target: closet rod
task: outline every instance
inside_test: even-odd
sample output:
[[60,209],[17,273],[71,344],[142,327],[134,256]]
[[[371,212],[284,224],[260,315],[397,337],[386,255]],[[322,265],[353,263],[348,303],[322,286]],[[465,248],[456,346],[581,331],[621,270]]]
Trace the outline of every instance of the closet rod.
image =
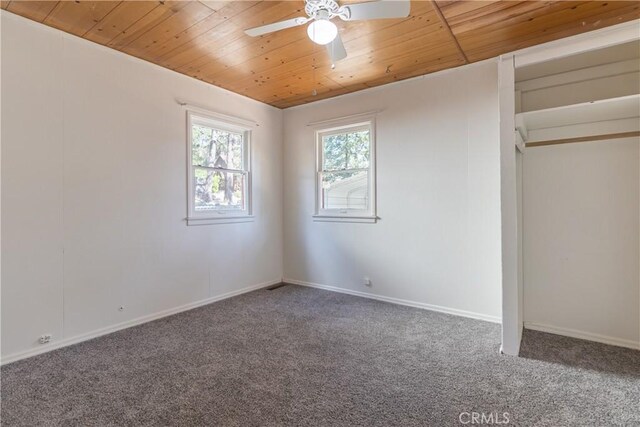
[[551,140],[545,140],[541,141],[529,142],[524,145],[527,147],[535,147],[560,144],[571,143],[585,142],[601,140],[615,139],[633,137],[640,136],[640,131],[631,131],[633,132],[616,133],[599,135],[595,135],[580,137],[570,138]]

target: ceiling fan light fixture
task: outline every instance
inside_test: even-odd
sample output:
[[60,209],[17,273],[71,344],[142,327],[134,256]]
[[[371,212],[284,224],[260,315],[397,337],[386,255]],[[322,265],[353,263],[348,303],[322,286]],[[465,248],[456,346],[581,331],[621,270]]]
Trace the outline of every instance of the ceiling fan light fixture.
[[332,42],[336,37],[338,33],[337,27],[334,23],[327,19],[316,19],[308,26],[307,31],[308,35],[311,40],[317,44],[321,45],[325,45]]

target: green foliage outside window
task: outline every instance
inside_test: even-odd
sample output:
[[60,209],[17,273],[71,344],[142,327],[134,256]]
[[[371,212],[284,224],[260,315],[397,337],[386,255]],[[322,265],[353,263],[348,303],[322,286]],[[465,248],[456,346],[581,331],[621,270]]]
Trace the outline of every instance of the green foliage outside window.
[[357,175],[358,171],[353,169],[366,169],[369,167],[370,149],[370,134],[368,129],[355,132],[329,135],[322,138],[323,162],[323,171],[328,172],[341,172],[339,173],[325,173],[323,181],[323,186],[331,185],[333,183]]
[[[243,173],[224,170],[243,170],[243,134],[216,129],[195,124],[192,127],[192,163],[195,168],[194,172],[195,182],[195,210],[220,209],[244,209],[244,183],[245,177]],[[224,169],[222,170],[215,170],[200,168],[198,166],[210,168]]]

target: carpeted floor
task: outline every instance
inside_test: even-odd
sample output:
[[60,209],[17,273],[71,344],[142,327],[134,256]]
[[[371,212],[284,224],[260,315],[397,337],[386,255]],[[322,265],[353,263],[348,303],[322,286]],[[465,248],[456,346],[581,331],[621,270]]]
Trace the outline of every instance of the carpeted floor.
[[525,334],[521,357],[499,356],[500,325],[297,286],[287,286],[276,289],[257,291],[2,367],[2,426],[44,426],[57,425],[98,426],[115,425],[324,426],[437,426],[460,425],[460,417],[470,425],[472,411],[505,423],[505,411],[510,425],[537,426],[640,426],[640,352],[529,331]]

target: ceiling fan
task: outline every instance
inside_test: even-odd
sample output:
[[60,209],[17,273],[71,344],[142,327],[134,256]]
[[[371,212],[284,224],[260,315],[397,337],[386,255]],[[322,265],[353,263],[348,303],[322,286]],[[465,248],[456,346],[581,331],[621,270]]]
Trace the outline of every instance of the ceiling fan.
[[294,18],[249,29],[244,32],[248,35],[254,37],[289,28],[303,25],[311,21],[307,29],[308,36],[314,42],[320,45],[326,45],[328,53],[333,63],[345,58],[347,53],[336,26],[331,20],[337,16],[344,21],[348,21],[389,18],[404,18],[409,16],[410,10],[410,0],[381,0],[362,3],[358,3],[341,6],[334,0],[305,0],[305,13],[309,16]]

